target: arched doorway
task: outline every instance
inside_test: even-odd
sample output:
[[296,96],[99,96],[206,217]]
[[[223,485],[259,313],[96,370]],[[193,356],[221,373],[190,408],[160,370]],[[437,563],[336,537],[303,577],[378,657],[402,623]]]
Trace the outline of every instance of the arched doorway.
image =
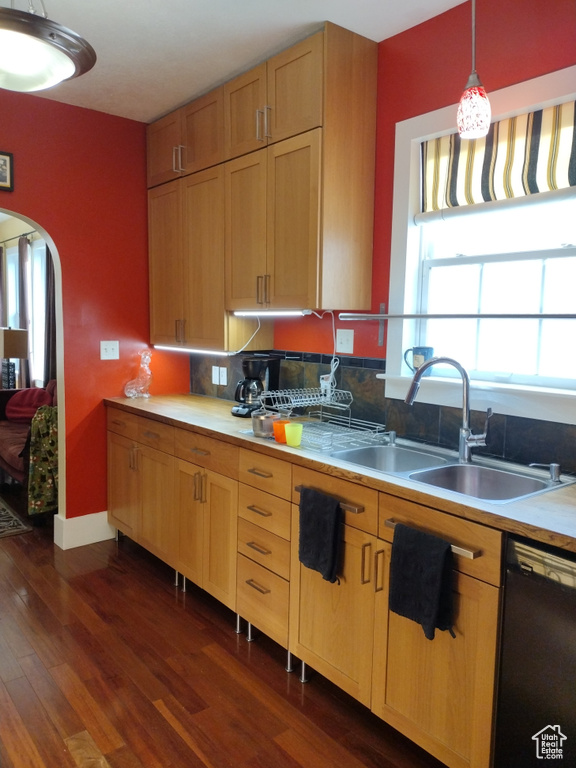
[[[59,436],[58,469],[58,516],[66,518],[65,504],[66,496],[65,490],[66,484],[65,461],[65,409],[63,356],[63,315],[61,263],[57,247],[50,235],[40,224],[21,214],[4,208],[0,208],[0,242],[16,241],[22,234],[34,232],[45,242],[50,251],[54,272],[55,323],[56,341],[56,376],[58,392],[58,432]],[[33,313],[35,307],[31,306],[29,311]]]

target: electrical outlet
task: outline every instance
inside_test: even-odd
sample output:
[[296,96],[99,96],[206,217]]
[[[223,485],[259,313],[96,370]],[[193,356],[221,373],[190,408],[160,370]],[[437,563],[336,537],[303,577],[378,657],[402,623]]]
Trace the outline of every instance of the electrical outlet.
[[353,354],[354,336],[354,330],[344,329],[337,329],[336,336],[336,353]]
[[228,370],[226,367],[220,367],[219,370],[219,384],[222,386],[227,386]]
[[100,360],[112,360],[119,359],[119,341],[106,340],[100,342]]
[[212,383],[215,385],[219,385],[220,381],[220,370],[219,366],[212,366]]

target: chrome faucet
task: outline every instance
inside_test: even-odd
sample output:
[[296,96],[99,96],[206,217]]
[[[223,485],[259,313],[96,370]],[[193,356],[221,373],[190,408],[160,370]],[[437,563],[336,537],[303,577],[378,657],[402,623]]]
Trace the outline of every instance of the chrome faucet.
[[416,370],[404,402],[409,405],[413,404],[419,390],[422,376],[427,369],[438,364],[447,364],[453,366],[461,375],[463,386],[462,409],[462,424],[459,435],[459,463],[471,463],[471,447],[486,446],[488,421],[492,415],[492,408],[487,409],[484,433],[476,435],[472,434],[470,427],[470,411],[469,400],[470,382],[468,374],[461,364],[452,358],[444,357],[435,357],[426,361]]

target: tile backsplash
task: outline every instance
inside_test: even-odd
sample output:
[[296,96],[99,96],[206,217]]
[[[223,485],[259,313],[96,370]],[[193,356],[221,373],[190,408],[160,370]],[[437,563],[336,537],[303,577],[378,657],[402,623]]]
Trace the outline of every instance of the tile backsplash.
[[[416,401],[413,406],[406,405],[403,401],[384,397],[384,381],[376,378],[376,374],[384,372],[386,365],[383,359],[339,356],[340,364],[336,373],[337,387],[353,393],[352,418],[380,423],[403,437],[457,450],[459,430],[461,423],[461,409],[427,404]],[[526,465],[531,462],[561,464],[562,472],[576,473],[576,426],[498,414],[494,413],[490,421],[486,447],[473,449],[478,452]],[[192,393],[211,396],[233,401],[237,382],[243,378],[241,365],[242,355],[225,358],[213,356],[192,355],[190,359],[190,388]],[[331,355],[270,350],[268,354],[274,354],[281,358],[279,388],[284,389],[319,387],[319,376],[330,372]],[[224,386],[212,384],[212,365],[226,366],[228,370],[228,384]],[[486,413],[471,411],[471,425],[474,432],[482,432]]]

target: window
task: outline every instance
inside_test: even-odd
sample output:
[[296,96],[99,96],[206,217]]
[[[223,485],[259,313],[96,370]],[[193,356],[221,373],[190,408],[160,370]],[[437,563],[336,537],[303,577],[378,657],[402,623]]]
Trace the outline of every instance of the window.
[[[29,245],[25,271],[25,289],[29,316],[29,339],[30,373],[31,383],[42,387],[44,379],[46,303],[46,267],[47,253],[46,244],[43,239],[36,239]],[[8,326],[16,328],[21,327],[20,318],[20,296],[18,247],[16,245],[6,249],[6,301]]]
[[[508,201],[470,205],[467,212],[448,210],[427,221],[424,213],[420,218],[420,142],[454,132],[455,106],[400,123],[397,127],[390,297],[389,314],[576,314],[576,216],[576,189],[571,188],[569,200],[564,192],[550,194],[551,204],[543,204],[546,194],[532,195],[530,202]],[[453,357],[466,367],[472,378],[472,406],[480,410],[490,406],[502,413],[576,424],[576,364],[570,351],[576,334],[576,320],[547,320],[534,318],[513,320],[473,319],[444,320],[408,319],[389,320],[388,335],[386,396],[405,398],[410,372],[403,362],[403,350],[418,344],[434,347],[435,353]],[[576,66],[490,95],[495,120],[575,99]],[[440,366],[424,381],[418,398],[427,402],[457,406],[461,404],[461,384],[450,380],[452,369]]]

